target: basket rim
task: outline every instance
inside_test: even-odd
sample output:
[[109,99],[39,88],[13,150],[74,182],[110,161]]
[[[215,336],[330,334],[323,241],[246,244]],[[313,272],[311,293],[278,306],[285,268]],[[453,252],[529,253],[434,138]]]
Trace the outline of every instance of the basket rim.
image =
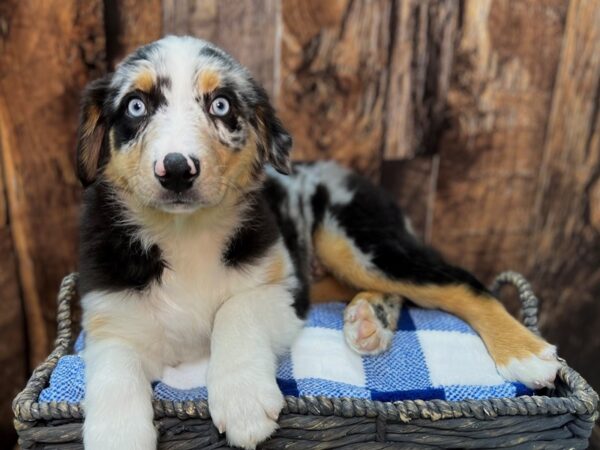
[[[511,416],[556,415],[569,413],[581,416],[587,421],[594,422],[598,416],[598,395],[582,376],[561,359],[562,364],[557,377],[565,384],[559,387],[559,396],[548,396],[528,395],[512,398],[496,398],[481,400],[448,401],[444,400],[405,400],[393,402],[383,402],[366,399],[301,396],[286,396],[282,414],[300,414],[305,415],[378,418],[407,422],[414,419],[440,420],[467,417],[472,417],[483,420],[501,416]],[[35,427],[38,421],[47,421],[61,419],[71,419],[80,420],[84,418],[84,403],[52,402],[37,402],[40,392],[47,384],[50,376],[60,358],[66,354],[71,344],[71,321],[70,308],[71,300],[76,297],[77,273],[72,273],[63,279],[59,290],[57,315],[58,331],[54,349],[43,363],[34,370],[24,389],[13,400],[14,425],[17,431]],[[503,272],[496,279],[491,290],[497,292],[502,285],[510,284],[516,287],[522,303],[522,320],[529,329],[538,334],[537,321],[538,301],[525,278],[515,272]],[[210,419],[208,400],[173,401],[153,399],[155,419],[170,417],[182,420],[191,418]]]

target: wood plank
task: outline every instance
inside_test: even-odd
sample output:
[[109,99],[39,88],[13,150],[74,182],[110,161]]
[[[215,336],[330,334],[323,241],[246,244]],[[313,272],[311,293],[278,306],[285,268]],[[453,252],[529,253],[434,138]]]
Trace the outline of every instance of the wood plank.
[[527,267],[528,245],[533,229],[532,213],[536,196],[537,180],[556,71],[559,59],[568,1],[562,0],[545,1],[523,0],[512,2],[467,0],[464,4],[461,33],[456,52],[452,78],[448,96],[448,112],[451,127],[441,136],[439,150],[440,158],[439,179],[434,208],[432,243],[439,248],[452,260],[472,270],[485,281],[489,281],[493,274],[508,268],[523,270]]
[[351,2],[342,0],[325,2],[319,1],[288,0],[282,3],[281,87],[278,103],[281,116],[295,139],[294,158],[302,160],[335,159],[364,173],[374,179],[378,178],[384,138],[385,100],[388,83],[389,52],[395,19],[391,1]]
[[110,71],[125,56],[138,47],[153,41],[161,37],[163,14],[161,0],[145,0],[141,2],[137,0],[104,0],[106,39],[106,49],[108,65]]
[[391,53],[389,88],[387,95],[386,112],[387,125],[383,153],[385,159],[405,159],[420,153],[433,152],[437,146],[437,140],[446,122],[445,109],[460,15],[460,2],[453,0],[409,0],[398,2],[394,10],[396,18],[396,26],[391,30],[393,38]]
[[74,170],[74,152],[80,91],[88,80],[104,71],[104,30],[102,20],[102,2],[98,0],[82,2],[67,0],[39,2],[31,0],[8,0],[0,3],[0,15],[3,25],[0,37],[0,128],[2,132],[1,158],[6,180],[6,194],[14,247],[18,257],[18,270],[25,308],[32,366],[47,355],[55,328],[55,296],[61,278],[76,267],[77,228],[80,187]]
[[282,13],[281,95],[278,105],[296,140],[295,157],[302,160],[335,159],[377,179],[381,159],[404,159],[436,148],[436,137],[445,123],[445,101],[449,83],[459,16],[459,2],[452,0],[347,2],[291,1],[283,2]]
[[[19,285],[19,278],[16,270],[17,264],[11,233],[6,192],[1,159],[0,160],[0,255],[3,255],[0,259],[0,379],[4,381],[0,385],[0,441],[8,447],[16,442],[16,436],[12,424],[12,413],[11,404],[12,400],[25,383],[27,372],[27,356],[25,327]],[[0,149],[2,145],[2,130],[0,126]]]
[[430,213],[436,190],[438,156],[419,156],[409,160],[395,161],[383,161],[382,166],[381,185],[393,196],[411,222],[412,228],[421,239],[426,242],[431,235],[431,218]]
[[247,0],[242,2],[237,0],[164,0],[163,9],[164,31],[169,34],[188,34],[211,41],[223,48],[248,68],[256,79],[262,84],[271,96],[275,96],[275,61],[277,50],[276,46],[280,11],[280,0]]
[[597,363],[597,353],[600,346],[600,337],[597,332],[600,327],[600,201],[600,4],[593,0],[575,0],[570,3],[560,64],[555,87],[538,183],[537,219],[529,251],[529,270],[537,289],[544,300],[542,327],[550,339],[559,344],[560,353],[596,387],[600,386],[600,367]]

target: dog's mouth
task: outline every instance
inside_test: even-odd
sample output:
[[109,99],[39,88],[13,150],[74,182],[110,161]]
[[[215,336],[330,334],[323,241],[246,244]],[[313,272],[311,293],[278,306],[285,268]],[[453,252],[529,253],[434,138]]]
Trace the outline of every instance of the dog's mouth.
[[139,193],[140,197],[145,199],[144,203],[154,209],[169,213],[189,213],[194,212],[200,209],[213,207],[218,205],[222,200],[225,192],[214,189],[214,185],[204,185],[206,186],[195,185],[191,188],[179,192],[162,189],[157,190],[155,189],[148,191]]
[[153,207],[171,213],[179,213],[192,212],[203,206],[205,202],[194,192],[185,192],[181,193],[175,193],[163,194],[157,200],[153,202]]

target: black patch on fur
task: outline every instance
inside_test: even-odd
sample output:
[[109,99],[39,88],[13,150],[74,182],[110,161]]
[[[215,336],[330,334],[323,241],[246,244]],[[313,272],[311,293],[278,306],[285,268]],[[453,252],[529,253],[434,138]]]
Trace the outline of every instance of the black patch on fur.
[[394,307],[401,301],[401,297],[395,294],[384,293],[383,296],[383,302],[389,307]]
[[309,305],[309,292],[310,282],[309,278],[310,266],[307,244],[298,232],[295,221],[290,217],[286,213],[289,200],[287,190],[276,180],[270,177],[264,182],[262,193],[275,216],[279,230],[292,260],[299,285],[295,292],[293,292],[294,300],[294,306],[297,315],[301,318],[305,318]]
[[155,42],[148,44],[143,46],[139,48],[133,53],[124,60],[121,64],[125,67],[132,67],[137,66],[140,62],[145,61],[150,61],[151,55],[156,49],[159,44]]
[[274,216],[272,212],[261,195],[252,194],[248,200],[249,204],[249,208],[246,212],[246,217],[239,229],[233,235],[230,239],[223,254],[223,261],[227,266],[239,268],[255,261],[266,253],[268,249],[274,245],[279,236],[279,231]]
[[[209,117],[214,123],[219,122],[223,123],[230,133],[236,132],[241,130],[242,124],[240,120],[241,110],[241,105],[233,89],[227,86],[221,86],[212,92],[203,94],[204,106]],[[228,114],[222,117],[211,114],[210,109],[212,102],[219,97],[223,97],[227,99],[230,106],[230,110]]]
[[[167,100],[164,91],[170,86],[171,80],[165,77],[160,77],[149,92],[135,91],[125,95],[119,106],[115,112],[111,114],[107,112],[110,124],[114,130],[115,142],[117,149],[135,139],[147,124],[154,113],[160,108],[167,104]],[[127,112],[128,104],[135,97],[142,99],[146,107],[146,114],[138,118],[130,116]]]
[[377,187],[364,178],[354,174],[348,178],[348,188],[354,193],[352,201],[345,205],[332,205],[331,209],[341,226],[362,252],[373,255],[372,261],[378,269],[393,279],[406,281],[417,284],[467,284],[476,294],[489,293],[484,285],[468,272],[445,262],[439,253],[418,241],[406,228],[402,211],[391,197],[383,190]]
[[292,293],[294,301],[293,306],[298,317],[305,320],[307,314],[310,302],[310,296],[309,283],[308,278],[304,279],[298,277],[299,281],[299,285]]
[[389,323],[387,315],[385,308],[382,304],[378,303],[372,303],[375,313],[377,318],[380,322],[385,328],[389,328]]
[[258,126],[258,121],[255,121],[256,125],[255,128],[258,133],[263,134],[263,139],[265,143],[267,159],[270,164],[279,172],[286,175],[290,173],[291,169],[289,156],[293,143],[292,137],[285,129],[279,118],[278,118],[266,92],[263,88],[254,82],[256,98],[256,102],[255,106],[256,112],[261,118],[265,128],[263,131]]
[[329,197],[329,192],[326,186],[322,184],[318,184],[314,193],[311,198],[311,205],[313,213],[313,217],[312,232],[314,232],[318,226],[320,226],[323,220],[326,209],[329,203],[330,195]]
[[118,111],[111,119],[111,128],[114,133],[114,142],[117,150],[128,143],[134,140],[148,122],[147,117],[134,118],[126,114],[127,104],[132,98],[132,96],[127,96],[123,103],[125,105],[120,107]]
[[172,81],[170,77],[166,76],[158,76],[157,78],[156,89],[158,89],[164,96],[164,91],[172,88]]
[[[107,75],[88,84],[83,94],[81,102],[80,124],[78,132],[77,157],[77,170],[79,178],[85,188],[95,180],[97,170],[105,164],[109,156],[108,140],[106,130],[107,124],[105,106],[105,101],[110,93],[110,85],[112,78],[112,73]],[[101,140],[95,169],[93,174],[89,173],[89,169],[83,161],[91,155],[84,155],[85,152],[93,151],[91,147],[95,145],[93,135],[97,133],[101,134],[98,138]],[[101,114],[93,125],[94,131],[87,137],[84,128],[90,126],[91,116],[94,112]]]
[[118,222],[124,217],[123,205],[114,200],[113,193],[108,185],[98,180],[84,191],[80,233],[79,268],[80,272],[79,283],[80,296],[95,290],[116,291],[128,289],[142,290],[153,282],[160,282],[163,271],[166,265],[162,257],[161,250],[155,244],[147,252],[135,237],[138,227],[131,225],[124,225]]
[[230,62],[230,57],[224,53],[224,52],[217,48],[210,46],[204,46],[200,51],[200,56],[213,58],[218,59],[225,62]]

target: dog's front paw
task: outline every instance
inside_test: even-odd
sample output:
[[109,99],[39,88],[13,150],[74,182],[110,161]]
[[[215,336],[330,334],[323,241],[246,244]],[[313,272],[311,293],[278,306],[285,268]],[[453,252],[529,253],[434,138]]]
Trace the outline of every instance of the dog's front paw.
[[112,414],[91,414],[87,416],[84,422],[83,430],[84,446],[85,450],[156,450],[157,433],[152,420],[147,420],[142,417],[132,415],[126,416],[116,411]]
[[520,382],[532,389],[538,389],[546,387],[554,388],[554,383],[556,376],[561,364],[557,358],[556,347],[549,344],[545,344],[541,351],[531,351],[519,356],[511,357],[506,364],[498,364],[497,368],[501,376],[507,380]]
[[239,375],[227,375],[221,378],[213,377],[209,385],[209,407],[212,419],[221,433],[225,432],[229,444],[247,449],[253,449],[261,442],[268,438],[277,428],[277,420],[284,403],[283,396],[274,379],[261,379],[253,377],[244,377]]

